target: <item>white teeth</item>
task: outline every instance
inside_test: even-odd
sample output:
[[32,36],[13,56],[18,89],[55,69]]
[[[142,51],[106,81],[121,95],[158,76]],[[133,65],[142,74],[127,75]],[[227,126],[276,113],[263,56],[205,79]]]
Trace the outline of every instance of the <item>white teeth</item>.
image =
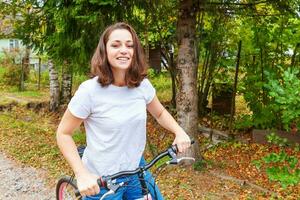
[[125,58],[124,57],[120,58],[116,58],[119,60],[125,60],[123,61],[129,60],[129,58]]

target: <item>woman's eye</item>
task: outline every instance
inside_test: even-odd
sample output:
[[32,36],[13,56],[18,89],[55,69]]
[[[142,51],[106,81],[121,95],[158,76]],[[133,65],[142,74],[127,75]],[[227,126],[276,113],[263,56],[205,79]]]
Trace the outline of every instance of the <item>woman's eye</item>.
[[135,46],[132,44],[126,46],[129,48],[133,48]]
[[111,44],[111,47],[117,48],[119,45],[117,44]]

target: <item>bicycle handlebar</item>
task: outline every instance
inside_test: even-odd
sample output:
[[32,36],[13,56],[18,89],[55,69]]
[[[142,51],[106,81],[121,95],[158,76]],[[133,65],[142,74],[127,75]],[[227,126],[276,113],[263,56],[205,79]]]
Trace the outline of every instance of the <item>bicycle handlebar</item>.
[[[172,146],[163,152],[162,152],[159,154],[147,164],[146,165],[142,167],[138,167],[138,168],[134,170],[122,171],[115,174],[101,177],[97,180],[99,187],[107,187],[107,182],[119,178],[123,176],[128,176],[137,174],[142,173],[150,168],[157,162],[161,159],[166,156],[168,156],[173,159],[168,163],[172,164],[176,164],[178,163],[177,160],[176,155],[178,152],[178,150],[177,145],[172,145]],[[77,197],[81,196],[79,191],[78,188],[75,192],[76,197]],[[194,144],[194,140],[193,141],[192,139],[191,144]]]

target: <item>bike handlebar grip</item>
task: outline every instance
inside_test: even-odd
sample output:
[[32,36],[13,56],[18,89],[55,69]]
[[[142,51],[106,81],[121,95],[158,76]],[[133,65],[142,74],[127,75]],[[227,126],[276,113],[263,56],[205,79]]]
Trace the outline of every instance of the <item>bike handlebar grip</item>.
[[78,189],[75,190],[75,195],[76,197],[80,197],[81,195]]
[[[178,152],[178,148],[176,144],[175,145],[171,145],[173,146],[171,147],[173,151],[177,154]],[[191,145],[192,145],[196,142],[194,140],[191,140]]]
[[[98,180],[97,178],[97,183],[99,187],[104,187],[105,185],[103,181],[102,181],[100,177]],[[81,195],[78,189],[75,190],[75,195],[76,197],[80,197]]]
[[106,186],[105,182],[102,178],[98,178],[100,179],[97,179],[97,183],[99,187],[105,187]]

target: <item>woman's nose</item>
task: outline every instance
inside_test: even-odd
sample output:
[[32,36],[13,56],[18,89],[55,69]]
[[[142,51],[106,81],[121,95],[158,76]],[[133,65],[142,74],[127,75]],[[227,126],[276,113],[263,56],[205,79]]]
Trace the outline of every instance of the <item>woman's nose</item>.
[[123,53],[123,54],[128,52],[128,47],[127,49],[126,45],[122,45],[120,49],[120,52]]

